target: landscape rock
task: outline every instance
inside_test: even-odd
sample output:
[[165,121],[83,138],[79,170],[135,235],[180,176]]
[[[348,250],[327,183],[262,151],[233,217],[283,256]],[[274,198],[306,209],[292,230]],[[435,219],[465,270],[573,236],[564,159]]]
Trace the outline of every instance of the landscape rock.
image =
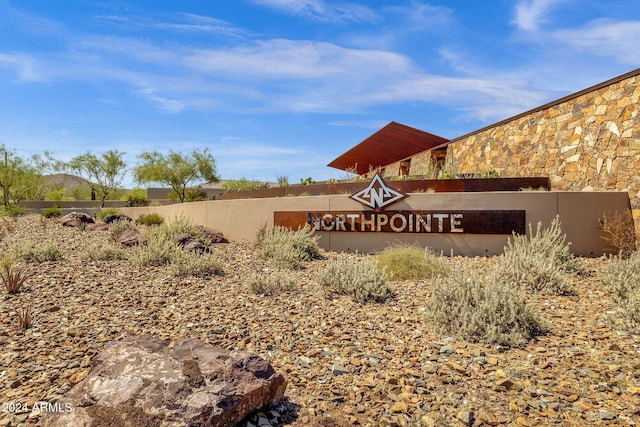
[[229,241],[224,236],[222,232],[217,230],[202,226],[196,227],[202,232],[204,236],[210,240],[212,244],[223,243],[228,243]]
[[102,425],[107,422],[114,425],[124,425],[125,420],[137,426],[227,426],[234,425],[253,412],[265,406],[279,401],[283,398],[287,383],[284,377],[275,371],[268,362],[254,354],[215,347],[197,339],[187,338],[173,342],[165,341],[146,335],[128,337],[105,348],[93,359],[94,366],[86,377],[65,394],[60,401],[60,407],[73,410],[45,414],[41,425],[50,427]]
[[139,245],[142,241],[140,233],[134,229],[126,229],[120,236],[118,240],[119,244],[125,247],[130,247]]
[[186,233],[179,233],[173,238],[174,242],[184,250],[190,252],[204,253],[209,251],[208,247],[200,240]]
[[69,227],[77,227],[83,224],[94,224],[95,222],[94,218],[87,214],[79,212],[72,212],[68,214],[61,217],[58,221],[61,225]]
[[104,217],[102,221],[107,224],[109,224],[120,221],[124,221],[131,222],[132,220],[131,218],[126,215],[122,214],[109,214]]

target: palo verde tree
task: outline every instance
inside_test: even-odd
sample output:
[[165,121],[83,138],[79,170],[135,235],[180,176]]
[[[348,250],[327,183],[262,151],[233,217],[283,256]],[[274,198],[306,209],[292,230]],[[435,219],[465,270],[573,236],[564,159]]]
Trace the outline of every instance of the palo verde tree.
[[3,143],[0,147],[0,189],[4,207],[5,206],[24,200],[35,200],[44,198],[44,178],[43,174],[53,163],[53,159],[50,153],[46,152],[42,155],[35,154],[26,158],[21,157],[13,150],[7,148]]
[[101,207],[104,207],[105,201],[111,192],[120,186],[127,171],[127,166],[123,159],[124,153],[114,150],[110,150],[98,156],[89,152],[72,158],[69,162],[63,163],[62,167],[85,179],[88,183],[97,200],[101,201]]
[[157,151],[143,152],[138,157],[143,162],[134,168],[134,179],[139,183],[156,183],[170,186],[182,204],[186,199],[188,185],[195,180],[203,180],[209,182],[217,182],[219,179],[216,174],[215,160],[206,147],[203,151],[195,149],[191,154],[183,154],[172,151],[165,155]]

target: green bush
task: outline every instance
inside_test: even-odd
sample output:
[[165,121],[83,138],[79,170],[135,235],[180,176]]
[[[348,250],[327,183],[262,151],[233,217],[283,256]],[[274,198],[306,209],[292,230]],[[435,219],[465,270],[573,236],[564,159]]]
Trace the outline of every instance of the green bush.
[[381,302],[386,300],[392,296],[392,292],[388,285],[386,273],[378,268],[375,258],[365,257],[360,258],[343,256],[332,262],[319,273],[317,280],[318,285],[325,296],[338,295],[349,295],[354,301],[362,303],[370,301]]
[[229,180],[223,183],[222,187],[229,192],[242,191],[261,189],[265,189],[270,187],[269,183],[250,180],[242,177],[236,180]]
[[640,333],[640,252],[634,252],[625,259],[620,256],[611,259],[609,264],[603,270],[601,280],[613,301],[621,307],[624,315],[623,323],[626,328],[635,333]]
[[295,279],[285,273],[278,271],[269,273],[254,273],[248,277],[246,284],[247,288],[256,294],[273,295],[288,291],[295,289]]
[[182,252],[176,252],[171,261],[171,268],[172,272],[175,276],[184,277],[191,276],[205,279],[217,275],[223,274],[223,269],[219,262],[210,254],[206,253],[201,253],[181,251]]
[[9,204],[7,205],[2,207],[0,211],[0,216],[17,217],[22,215],[25,213],[25,209],[16,204]]
[[100,243],[95,243],[90,245],[82,255],[82,258],[94,261],[103,261],[120,260],[125,258],[125,254],[122,249],[113,245]]
[[102,209],[98,212],[97,217],[99,220],[103,220],[107,215],[117,214],[118,212],[119,211],[115,208],[105,208],[107,209]]
[[127,196],[127,207],[135,207],[146,206],[148,202],[147,197],[147,191],[140,188],[130,190]]
[[427,303],[425,314],[427,322],[437,333],[453,335],[469,341],[510,346],[522,345],[535,336],[544,333],[545,329],[537,313],[527,305],[524,292],[507,285],[493,274],[479,273],[473,268],[465,267],[452,271],[449,277],[436,285]]
[[388,277],[392,280],[403,280],[428,278],[440,275],[446,275],[446,268],[440,257],[427,248],[422,248],[415,245],[400,244],[388,247],[377,256],[378,268],[385,270]]
[[135,221],[139,224],[149,226],[160,225],[164,223],[164,218],[160,215],[156,213],[149,213],[151,214],[146,214],[140,215],[137,221]]
[[50,207],[52,208],[48,208],[43,211],[42,216],[46,218],[61,217],[62,213],[61,209],[57,207]]
[[538,223],[535,233],[529,224],[529,235],[513,235],[503,253],[499,258],[496,267],[503,282],[521,286],[532,292],[544,292],[557,295],[566,295],[574,292],[571,282],[571,274],[576,273],[582,270],[578,260],[572,256],[569,250],[569,244],[565,242],[566,236],[561,229],[559,220],[557,216],[552,222],[550,227],[543,229],[542,224]]
[[301,267],[302,262],[320,258],[320,250],[317,243],[320,237],[315,235],[311,227],[307,225],[303,228],[296,231],[293,231],[281,226],[276,226],[268,230],[261,230],[258,237],[256,253],[259,258],[272,260],[280,267],[295,269]]

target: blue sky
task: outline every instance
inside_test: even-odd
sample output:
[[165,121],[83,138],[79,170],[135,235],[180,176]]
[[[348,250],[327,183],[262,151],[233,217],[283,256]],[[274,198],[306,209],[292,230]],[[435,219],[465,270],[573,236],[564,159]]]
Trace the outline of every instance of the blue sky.
[[288,176],[292,184],[311,175],[315,180],[346,177],[344,172],[325,166],[330,161],[393,120],[451,139],[640,67],[640,4],[635,0],[535,0],[381,1],[285,0],[97,1],[0,0],[0,142],[24,155],[49,151],[64,160],[89,150],[97,154],[112,149],[126,152],[127,163],[132,167],[143,150],[190,152],[207,146],[216,159],[219,175],[224,179],[241,178],[275,181],[278,176]]

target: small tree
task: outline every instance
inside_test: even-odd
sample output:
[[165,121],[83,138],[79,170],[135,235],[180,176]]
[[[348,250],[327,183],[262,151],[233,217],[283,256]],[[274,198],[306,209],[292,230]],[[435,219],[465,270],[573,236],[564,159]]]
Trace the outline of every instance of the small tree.
[[187,186],[193,181],[197,179],[216,183],[219,179],[216,174],[215,160],[206,147],[203,151],[195,150],[187,155],[170,151],[166,156],[158,151],[144,152],[138,156],[143,162],[134,168],[134,179],[139,183],[156,183],[169,185],[178,197],[181,203],[185,201],[187,194]]
[[111,192],[120,186],[126,172],[126,164],[122,158],[125,154],[116,150],[111,150],[99,156],[97,156],[89,152],[75,157],[63,166],[88,181],[89,185],[97,200],[101,202],[100,206],[104,207],[105,201]]
[[0,189],[2,193],[3,202],[4,206],[24,200],[31,199],[40,199],[44,198],[44,182],[43,173],[52,165],[52,158],[50,154],[46,152],[42,155],[33,155],[28,158],[22,158],[13,150],[8,149],[4,144],[0,146]]

